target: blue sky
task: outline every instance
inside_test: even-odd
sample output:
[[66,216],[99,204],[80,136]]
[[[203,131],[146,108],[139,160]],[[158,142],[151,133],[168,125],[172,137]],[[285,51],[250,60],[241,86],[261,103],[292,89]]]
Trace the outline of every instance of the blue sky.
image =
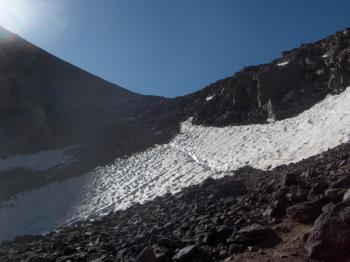
[[[20,19],[12,22],[12,16],[8,16],[4,26],[20,34],[30,41],[61,58],[101,77],[136,92],[172,97],[192,92],[220,79],[233,74],[244,66],[268,62],[280,55],[281,51],[296,47],[303,43],[318,40],[350,25],[350,0],[320,0],[314,1],[296,0],[174,0],[13,0],[9,3],[25,1],[27,6],[22,5],[23,13],[16,14],[27,26],[15,27]],[[34,14],[26,20],[22,19],[29,10]],[[13,10],[22,9],[17,7]]]

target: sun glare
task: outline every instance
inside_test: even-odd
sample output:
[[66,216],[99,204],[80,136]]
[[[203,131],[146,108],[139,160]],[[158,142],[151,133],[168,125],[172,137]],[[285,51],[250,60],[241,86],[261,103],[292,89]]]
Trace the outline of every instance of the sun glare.
[[19,34],[25,33],[25,31],[36,18],[34,10],[31,6],[28,5],[28,1],[18,0],[0,0],[0,25],[10,30]]
[[65,29],[68,19],[67,10],[68,0],[0,0],[0,26],[5,28],[24,37],[31,38],[39,38],[43,42],[50,41]]

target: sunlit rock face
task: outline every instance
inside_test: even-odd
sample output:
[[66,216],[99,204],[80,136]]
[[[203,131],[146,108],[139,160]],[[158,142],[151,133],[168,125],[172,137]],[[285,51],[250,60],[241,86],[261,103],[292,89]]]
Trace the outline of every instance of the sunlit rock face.
[[[341,92],[350,84],[350,29],[346,29],[317,42],[303,45],[290,51],[283,52],[281,57],[268,64],[246,67],[232,76],[214,83],[186,98],[192,102],[187,104],[186,110],[188,114],[194,116],[193,121],[198,124],[221,126],[242,124],[265,123],[269,119],[279,120],[288,118],[300,113],[320,101],[328,94],[333,94]],[[213,97],[208,102],[207,97]]]

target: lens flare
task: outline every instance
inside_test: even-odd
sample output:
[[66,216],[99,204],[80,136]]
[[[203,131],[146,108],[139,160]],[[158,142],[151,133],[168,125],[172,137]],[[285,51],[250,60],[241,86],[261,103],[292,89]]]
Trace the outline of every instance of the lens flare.
[[43,42],[47,41],[51,41],[59,35],[66,27],[68,20],[68,1],[66,0],[0,0],[0,26],[5,28],[26,38],[35,39],[41,39]]

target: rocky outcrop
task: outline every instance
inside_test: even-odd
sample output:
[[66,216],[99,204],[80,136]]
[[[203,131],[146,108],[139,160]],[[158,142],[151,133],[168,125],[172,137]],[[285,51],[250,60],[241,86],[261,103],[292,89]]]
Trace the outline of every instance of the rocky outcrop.
[[283,52],[281,57],[268,64],[246,67],[232,76],[217,82],[187,97],[191,103],[186,105],[187,115],[193,116],[193,122],[197,124],[221,126],[241,124],[264,123],[269,120],[280,120],[294,116],[302,112],[321,100],[328,94],[340,93],[344,88],[350,85],[350,29],[346,29],[318,42],[303,45],[298,48],[289,51]]
[[350,254],[349,245],[350,247],[350,201],[347,200],[339,204],[331,206],[322,214],[314,224],[307,242],[306,247],[311,258],[326,261],[345,261]]

